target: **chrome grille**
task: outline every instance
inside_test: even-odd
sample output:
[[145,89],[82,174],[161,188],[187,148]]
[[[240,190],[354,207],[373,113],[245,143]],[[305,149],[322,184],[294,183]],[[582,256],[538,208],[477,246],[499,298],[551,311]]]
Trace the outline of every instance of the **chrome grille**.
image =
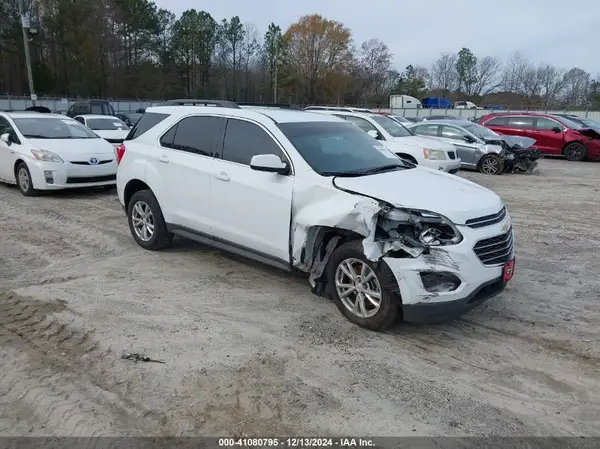
[[479,228],[483,227],[488,226],[502,222],[505,218],[507,214],[506,208],[504,206],[498,213],[467,220],[465,224],[471,228]]
[[483,264],[487,266],[500,265],[509,261],[513,253],[513,245],[514,247],[512,228],[510,228],[506,233],[486,239],[481,240],[474,246],[473,250]]
[[449,158],[453,160],[456,158],[455,152],[453,151],[448,151]]
[[[70,161],[71,164],[80,165],[93,165],[88,161]],[[109,163],[113,161],[112,159],[110,160],[101,160],[96,164],[94,165],[100,165]]]

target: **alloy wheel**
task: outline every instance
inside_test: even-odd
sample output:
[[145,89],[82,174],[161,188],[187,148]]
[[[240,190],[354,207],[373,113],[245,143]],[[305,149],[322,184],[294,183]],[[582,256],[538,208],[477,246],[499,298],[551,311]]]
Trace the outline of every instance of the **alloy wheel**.
[[133,205],[131,215],[134,232],[138,238],[145,242],[151,240],[154,234],[154,217],[151,209],[149,205],[142,201],[138,201]]
[[497,160],[493,158],[488,158],[483,160],[481,167],[482,172],[486,174],[496,174],[499,169],[499,164]]
[[339,263],[335,273],[335,287],[338,295],[342,303],[347,309],[360,318],[369,318],[375,315],[379,311],[381,306],[382,290],[380,283],[375,273],[367,263],[359,259],[353,258],[343,260]]
[[29,175],[27,171],[24,167],[20,167],[18,171],[18,178],[19,186],[23,192],[27,192],[29,190],[30,184],[30,179]]

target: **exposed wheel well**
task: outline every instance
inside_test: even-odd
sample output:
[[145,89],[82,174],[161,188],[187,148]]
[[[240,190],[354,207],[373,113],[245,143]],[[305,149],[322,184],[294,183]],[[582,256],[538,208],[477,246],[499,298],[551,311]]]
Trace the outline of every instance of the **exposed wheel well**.
[[[301,259],[304,266],[311,266],[313,269],[316,260],[322,260],[326,257],[328,244],[334,237],[341,237],[332,251],[344,243],[354,240],[363,240],[365,236],[349,230],[327,226],[312,226],[307,233],[307,242],[301,253]],[[326,266],[319,277],[315,279],[315,286],[312,291],[321,297],[327,293],[327,289]]]
[[17,170],[19,166],[22,163],[26,163],[21,159],[17,159],[15,162],[13,169],[13,173],[15,176],[15,181],[17,178]]
[[412,156],[404,153],[396,153],[397,155],[398,156],[411,162],[417,165],[418,165],[418,163],[416,159]]
[[133,195],[137,192],[141,190],[146,190],[146,189],[150,190],[148,185],[142,181],[137,179],[132,179],[134,180],[129,181],[125,188],[124,193],[124,203],[126,210],[130,200]]

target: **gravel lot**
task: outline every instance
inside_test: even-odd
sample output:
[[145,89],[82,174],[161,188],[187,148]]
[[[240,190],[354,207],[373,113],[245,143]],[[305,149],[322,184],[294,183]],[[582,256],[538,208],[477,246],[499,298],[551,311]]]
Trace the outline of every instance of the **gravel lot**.
[[[514,220],[518,246],[516,275],[506,292],[451,324],[428,326],[399,324],[385,334],[366,331],[347,322],[330,302],[312,295],[306,278],[287,274],[180,239],[167,252],[149,253],[135,245],[114,192],[97,191],[69,192],[26,199],[14,187],[0,186],[0,435],[244,435],[255,436],[302,434],[359,435],[600,435],[600,206],[600,163],[571,163],[561,160],[542,160],[539,175],[510,175],[491,177],[469,172],[460,174],[489,187],[502,196]],[[123,352],[140,352],[166,363],[134,363],[120,358]]]

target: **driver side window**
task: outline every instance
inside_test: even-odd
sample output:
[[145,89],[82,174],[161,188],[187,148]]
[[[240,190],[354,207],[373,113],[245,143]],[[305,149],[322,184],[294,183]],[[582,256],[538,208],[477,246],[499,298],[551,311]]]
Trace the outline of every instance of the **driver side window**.
[[366,120],[361,118],[350,116],[346,116],[346,120],[353,124],[357,126],[362,130],[366,132],[371,131],[373,130],[378,132],[377,128]]
[[12,127],[8,121],[4,117],[0,117],[0,135],[7,133],[11,133],[13,131],[12,128]]
[[463,140],[466,135],[466,134],[457,128],[451,126],[445,125],[443,125],[441,131],[441,137],[447,138],[455,140]]
[[559,123],[553,120],[546,118],[542,117],[538,117],[536,122],[535,129],[542,130],[551,130],[558,127],[558,128],[563,129],[564,127],[559,124]]
[[75,120],[76,120],[82,124],[86,125],[85,124],[85,121],[83,117],[76,117]]

